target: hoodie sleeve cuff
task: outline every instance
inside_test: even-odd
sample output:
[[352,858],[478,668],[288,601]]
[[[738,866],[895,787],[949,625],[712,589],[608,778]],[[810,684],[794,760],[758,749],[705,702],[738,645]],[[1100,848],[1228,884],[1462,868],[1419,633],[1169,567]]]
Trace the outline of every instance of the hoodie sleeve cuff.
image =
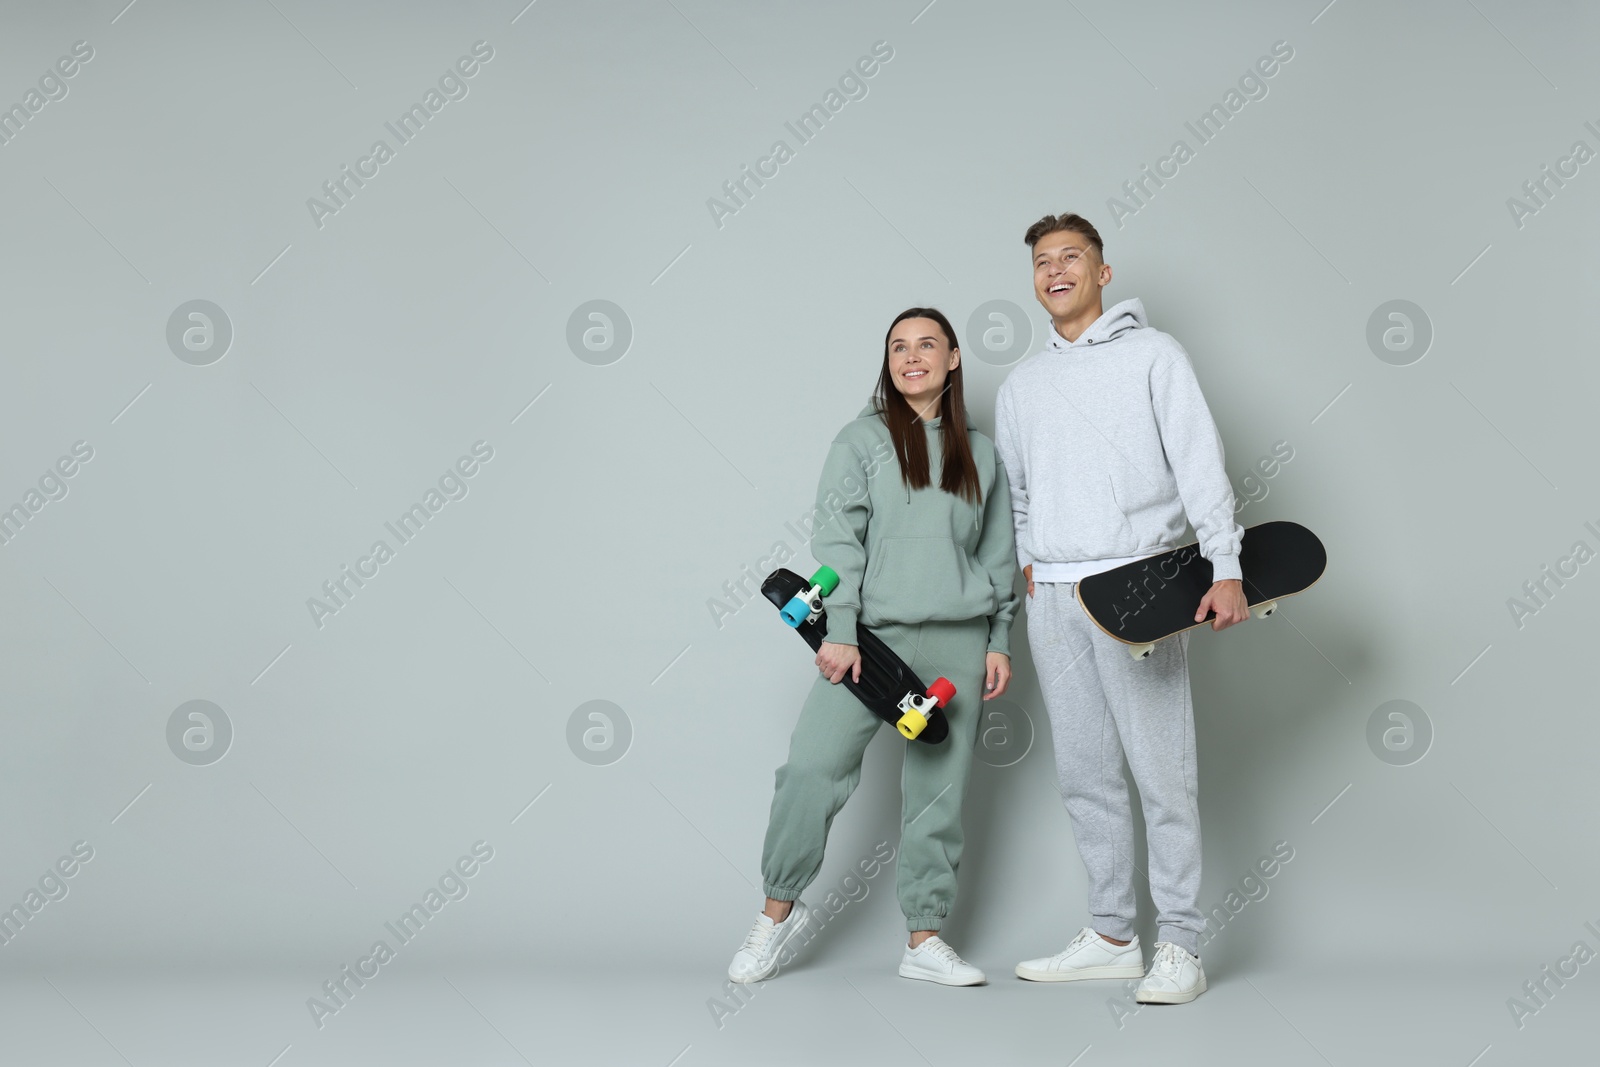
[[1009,634],[1011,627],[1011,620],[1002,621],[996,617],[991,619],[987,651],[1010,656],[1009,639]]
[[1213,581],[1232,580],[1242,580],[1242,573],[1237,555],[1219,555],[1211,558],[1210,561],[1213,567]]
[[857,613],[853,608],[829,607],[826,611],[827,632],[824,639],[828,642],[849,645],[858,645],[857,629]]

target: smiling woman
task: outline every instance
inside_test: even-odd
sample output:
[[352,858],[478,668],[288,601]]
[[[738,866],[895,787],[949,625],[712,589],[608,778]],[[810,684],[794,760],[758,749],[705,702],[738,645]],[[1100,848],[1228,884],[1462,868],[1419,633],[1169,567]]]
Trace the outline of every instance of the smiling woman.
[[[959,350],[954,329],[942,312],[932,308],[909,308],[892,322],[886,341],[887,357],[880,374],[875,404],[888,429],[908,492],[930,485],[929,456],[926,437],[917,423],[933,420],[938,426],[944,462],[939,488],[977,503],[978,475],[967,438],[966,411]],[[905,402],[889,402],[898,394]]]
[[[836,574],[815,663],[819,670],[790,739],[788,760],[777,772],[761,866],[766,902],[728,968],[731,983],[759,982],[774,976],[818,916],[799,898],[818,876],[831,823],[860,781],[864,751],[882,725],[840,681],[862,682],[862,630],[881,641],[914,672],[947,679],[955,690],[944,709],[949,731],[941,742],[908,746],[901,776],[903,820],[897,892],[909,935],[898,975],[955,987],[983,984],[984,971],[967,963],[937,934],[954,905],[963,839],[960,814],[984,702],[1003,695],[1010,681],[1009,632],[1018,601],[1009,485],[993,441],[967,426],[956,335],[947,318],[935,308],[913,307],[897,315],[886,334],[876,396],[833,440],[818,488],[819,504],[832,512],[812,539],[812,555]],[[859,499],[842,498],[836,511],[828,500],[836,485],[892,446],[900,476],[869,479]]]

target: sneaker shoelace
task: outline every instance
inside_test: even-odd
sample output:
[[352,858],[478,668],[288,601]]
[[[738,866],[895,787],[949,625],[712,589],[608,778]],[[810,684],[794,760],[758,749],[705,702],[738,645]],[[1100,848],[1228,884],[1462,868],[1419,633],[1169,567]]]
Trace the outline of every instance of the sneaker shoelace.
[[1099,939],[1099,935],[1093,931],[1086,928],[1080,931],[1064,950],[1057,955],[1057,959],[1063,959],[1073,953],[1078,949],[1094,940]]
[[1158,949],[1152,962],[1151,975],[1177,979],[1181,965],[1178,946],[1169,943],[1164,943]]
[[750,952],[758,957],[762,956],[776,932],[776,924],[764,924],[758,919],[753,925],[743,944],[743,950]]
[[942,962],[952,965],[959,965],[964,963],[954,949],[940,939],[930,939],[924,941],[921,947],[933,955]]

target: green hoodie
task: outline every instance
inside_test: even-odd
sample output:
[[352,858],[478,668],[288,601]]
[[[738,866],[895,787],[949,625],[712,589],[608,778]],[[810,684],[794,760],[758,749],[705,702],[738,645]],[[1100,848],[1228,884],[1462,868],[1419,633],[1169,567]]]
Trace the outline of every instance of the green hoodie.
[[1009,632],[1019,598],[1015,591],[1016,557],[1008,479],[991,439],[969,427],[968,438],[982,491],[980,506],[939,488],[942,454],[939,417],[924,422],[932,485],[912,491],[903,482],[887,426],[871,403],[833,439],[816,495],[819,522],[810,548],[814,559],[839,573],[839,586],[825,601],[829,642],[855,645],[857,623],[870,627],[983,617],[989,618],[988,650],[1009,655]]

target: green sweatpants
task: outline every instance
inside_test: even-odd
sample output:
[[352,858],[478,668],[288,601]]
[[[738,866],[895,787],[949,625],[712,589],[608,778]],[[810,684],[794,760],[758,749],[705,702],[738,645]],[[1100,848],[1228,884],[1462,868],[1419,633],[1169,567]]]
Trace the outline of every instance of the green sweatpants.
[[866,746],[880,729],[888,729],[905,750],[902,778],[902,836],[897,869],[897,893],[909,930],[939,930],[956,897],[956,876],[963,845],[961,811],[981,716],[989,619],[890,625],[873,629],[926,684],[943,675],[957,687],[957,694],[945,709],[951,732],[943,743],[903,742],[891,726],[871,714],[841,682],[835,685],[819,675],[805,701],[791,739],[788,761],[778,769],[762,862],[766,896],[779,900],[796,900],[820,872],[830,823],[858,785]]

